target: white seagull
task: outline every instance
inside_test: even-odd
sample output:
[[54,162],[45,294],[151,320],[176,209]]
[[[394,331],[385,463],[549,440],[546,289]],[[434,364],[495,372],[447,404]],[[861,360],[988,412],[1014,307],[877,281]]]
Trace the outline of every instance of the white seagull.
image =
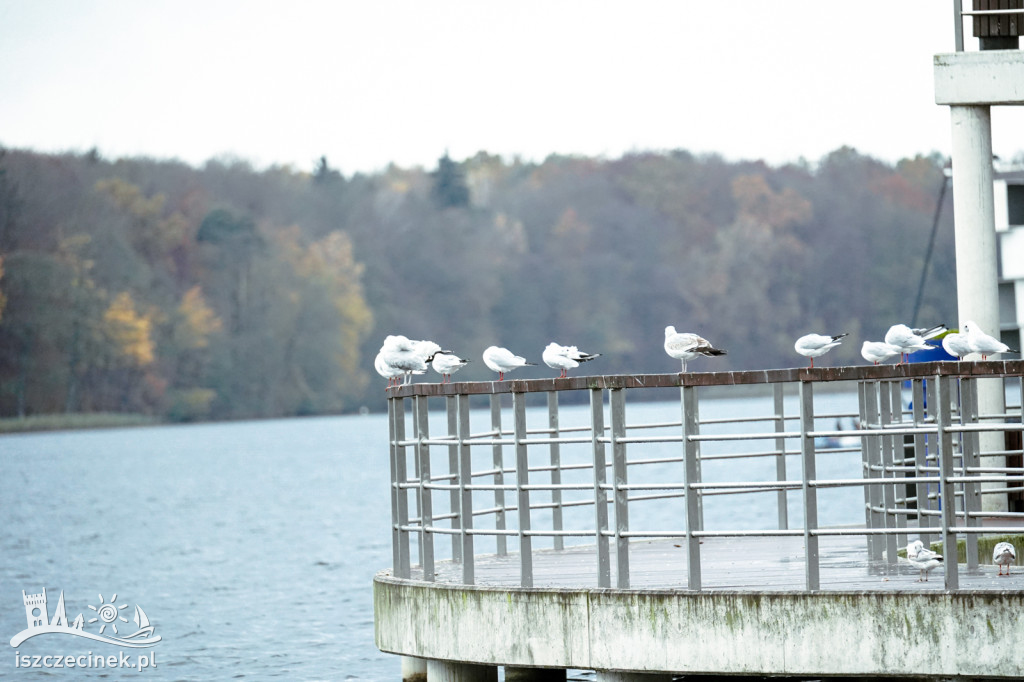
[[682,372],[686,372],[686,361],[701,356],[719,356],[728,354],[725,350],[715,348],[705,339],[693,333],[680,333],[676,331],[674,326],[667,326],[665,330],[664,350],[671,357],[682,361]]
[[436,353],[444,352],[438,344],[430,341],[413,341],[402,335],[389,335],[386,339],[380,350],[383,362],[393,369],[403,371],[406,377],[404,383],[408,383],[413,373],[422,373],[426,371],[429,362],[433,360]]
[[864,341],[862,345],[861,354],[864,359],[876,365],[901,354],[900,349],[883,341]]
[[575,369],[581,363],[586,362],[600,356],[601,354],[592,354],[579,351],[576,346],[562,346],[552,341],[544,350],[542,356],[543,361],[548,367],[561,370],[559,378],[566,378],[568,369]]
[[438,373],[442,375],[442,383],[446,383],[450,382],[450,376],[471,361],[467,359],[463,359],[452,353],[444,352],[436,352],[430,366]]
[[960,360],[965,356],[972,352],[967,333],[961,333],[954,330],[947,334],[942,339],[942,348],[949,354],[956,357]]
[[987,359],[988,356],[1006,352],[1015,353],[1019,351],[1011,348],[997,339],[985,333],[979,328],[975,322],[967,321],[963,325],[972,352],[981,354],[983,360]]
[[397,385],[397,378],[405,374],[404,370],[394,368],[389,365],[384,358],[384,352],[383,350],[376,355],[374,366],[378,374],[388,380],[388,388]]
[[[999,565],[999,571],[998,575],[1003,575],[1010,576],[1010,571],[1009,566],[1015,562],[1015,548],[1010,542],[998,542],[993,549],[993,563]],[[1002,572],[1004,565],[1008,571],[1004,574]]]
[[926,343],[926,339],[934,337],[946,330],[945,325],[938,325],[934,327],[913,329],[903,324],[895,324],[888,330],[884,338],[885,342],[898,348],[901,354],[901,363],[905,361],[908,354],[918,351],[929,349],[933,347]]
[[499,381],[504,381],[504,372],[508,372],[523,366],[534,366],[537,364],[526,361],[523,357],[514,355],[512,352],[505,348],[494,346],[490,346],[483,353],[483,360],[486,366],[491,370],[499,373]]
[[810,367],[813,368],[814,358],[823,355],[833,348],[841,344],[841,339],[849,334],[845,333],[830,336],[811,333],[803,336],[795,342],[794,347],[797,353],[805,357],[810,358]]
[[907,557],[911,564],[920,571],[920,576],[917,582],[928,581],[928,575],[932,570],[941,565],[943,561],[943,557],[930,549],[926,549],[921,540],[916,540],[907,546]]

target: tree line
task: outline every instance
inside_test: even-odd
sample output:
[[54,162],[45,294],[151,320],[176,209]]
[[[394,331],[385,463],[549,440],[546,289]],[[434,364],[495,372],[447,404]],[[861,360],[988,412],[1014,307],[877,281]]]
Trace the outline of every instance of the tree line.
[[[0,416],[71,412],[136,412],[178,420],[329,414],[384,406],[384,383],[373,371],[373,358],[387,333],[432,339],[472,360],[459,379],[493,379],[480,360],[482,349],[496,343],[539,363],[541,349],[552,340],[603,354],[589,369],[602,374],[679,371],[661,349],[665,325],[699,333],[730,353],[701,369],[747,369],[801,365],[791,345],[801,334],[849,332],[851,338],[828,356],[833,364],[858,364],[860,339],[879,339],[894,322],[909,322],[943,179],[942,157],[922,156],[889,164],[842,147],[817,161],[778,166],[675,151],[635,153],[612,159],[556,156],[534,163],[481,153],[458,162],[444,155],[434,169],[396,167],[345,177],[322,158],[308,170],[279,166],[258,170],[243,160],[219,157],[198,168],[170,160],[8,150],[0,155]],[[956,324],[952,213],[947,205],[941,219],[919,322]],[[547,376],[544,366],[521,375]]]

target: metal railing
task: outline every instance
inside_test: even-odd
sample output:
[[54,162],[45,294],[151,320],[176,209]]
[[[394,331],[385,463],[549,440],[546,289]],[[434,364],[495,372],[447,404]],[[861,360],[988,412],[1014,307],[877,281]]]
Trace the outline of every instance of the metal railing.
[[[963,21],[964,17],[969,17],[975,21],[987,19],[995,19],[1000,20],[1004,18],[1009,19],[1013,16],[1020,21],[1024,21],[1024,8],[1002,8],[982,9],[962,10],[963,0],[954,0],[955,51],[960,52],[964,51],[964,38]],[[979,35],[976,31],[975,35]]]
[[[677,538],[686,549],[687,589],[701,590],[701,539],[707,537],[798,536],[803,537],[806,590],[820,589],[819,538],[858,534],[866,539],[865,559],[895,562],[909,535],[941,537],[946,555],[955,557],[957,536],[966,538],[968,567],[976,566],[978,534],[1020,532],[1021,527],[982,525],[986,518],[1024,517],[1022,513],[983,510],[982,496],[1017,494],[1024,489],[1024,468],[1005,466],[1007,456],[1022,453],[1001,448],[981,450],[982,433],[1020,432],[1023,361],[971,363],[937,362],[902,365],[687,374],[623,375],[541,380],[408,385],[388,391],[394,575],[410,579],[416,553],[419,578],[433,581],[438,551],[462,566],[462,583],[473,584],[479,539],[498,555],[509,554],[509,539],[517,544],[521,586],[533,586],[535,539],[561,551],[569,541],[595,546],[597,587],[630,588],[630,543],[636,539]],[[705,508],[719,495],[769,495],[777,512],[772,522],[753,529]],[[829,490],[863,488],[863,523],[819,525],[819,496]],[[767,414],[733,414],[701,419],[701,407],[713,386],[718,398],[756,390],[771,405]],[[678,392],[678,418],[628,423],[626,393],[641,400]],[[720,480],[702,475],[702,469],[717,463],[768,459],[775,463],[763,480]],[[833,387],[843,381],[857,400],[854,411],[822,411],[815,386]],[[1001,402],[1009,391],[1011,406],[991,415],[979,413],[979,382],[997,382]],[[816,472],[822,458],[854,457],[861,476],[822,478]],[[681,504],[680,515],[636,517],[650,527],[631,526],[631,510]],[[946,561],[945,588],[959,589],[957,561]],[[559,395],[586,393],[584,405],[560,409]],[[791,528],[789,493],[798,493],[799,528]],[[546,425],[527,428],[528,400],[534,418],[546,407]],[[660,480],[632,480],[630,472],[656,469]],[[569,408],[586,422],[569,427],[559,422]],[[856,429],[824,428],[822,422],[855,420]],[[511,428],[504,422],[503,395],[511,393]],[[444,401],[444,414],[428,410],[431,401]],[[647,412],[649,403],[637,401],[631,411]],[[787,469],[789,457],[799,461],[799,473]],[[487,397],[488,411],[470,405]]]

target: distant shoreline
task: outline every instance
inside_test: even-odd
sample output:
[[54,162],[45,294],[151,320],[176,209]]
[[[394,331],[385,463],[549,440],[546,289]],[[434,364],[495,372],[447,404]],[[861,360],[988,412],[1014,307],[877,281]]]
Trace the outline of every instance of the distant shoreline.
[[124,413],[62,413],[58,414],[47,414],[17,417],[0,418],[0,434],[46,431],[115,428],[156,425],[164,422],[157,417],[147,415]]

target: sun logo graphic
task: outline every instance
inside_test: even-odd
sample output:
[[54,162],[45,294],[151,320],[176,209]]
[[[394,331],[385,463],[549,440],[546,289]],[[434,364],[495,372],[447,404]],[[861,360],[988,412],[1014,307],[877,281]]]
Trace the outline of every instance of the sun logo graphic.
[[[99,635],[85,630],[85,619],[81,613],[69,624],[66,612],[63,590],[60,595],[53,617],[49,618],[45,588],[40,594],[26,594],[23,589],[23,599],[26,611],[27,627],[12,638],[11,646],[16,648],[27,639],[42,634],[62,634],[86,638],[117,645],[138,648],[153,646],[163,638],[154,634],[154,627],[141,607],[136,604],[133,620],[136,630],[130,634],[119,634],[118,623],[128,632],[132,626],[124,627],[130,622],[123,613],[129,604],[117,605],[117,593],[113,594],[110,602],[106,602],[102,594],[99,595],[99,606],[87,605],[97,615],[89,620],[90,624],[99,622]],[[104,634],[109,625],[112,634]]]
[[127,609],[127,603],[116,607],[117,593],[112,596],[110,603],[105,603],[102,594],[99,595],[100,605],[99,607],[88,605],[88,608],[97,612],[98,616],[88,619],[90,624],[99,621],[103,621],[100,626],[99,633],[103,634],[106,627],[110,625],[115,635],[118,634],[117,623],[117,619],[128,624],[128,620],[124,617],[119,615],[119,610]]

